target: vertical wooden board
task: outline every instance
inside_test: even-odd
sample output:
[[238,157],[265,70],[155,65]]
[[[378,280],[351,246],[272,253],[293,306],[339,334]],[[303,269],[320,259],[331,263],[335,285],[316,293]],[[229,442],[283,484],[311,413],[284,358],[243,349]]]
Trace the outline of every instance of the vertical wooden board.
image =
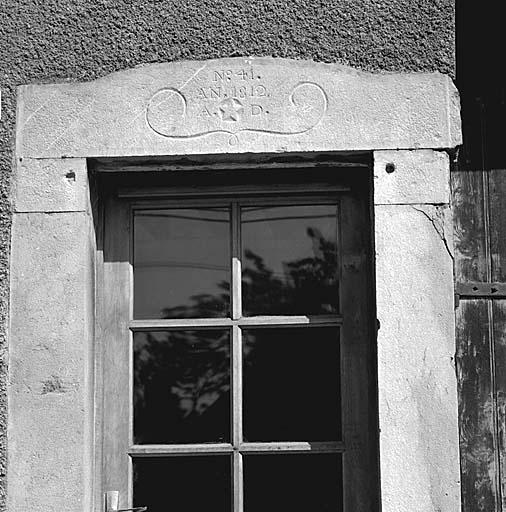
[[103,289],[104,275],[103,258],[104,246],[104,224],[105,220],[104,203],[99,197],[95,180],[90,178],[90,194],[95,234],[96,251],[95,260],[95,318],[93,351],[94,355],[94,379],[93,390],[95,399],[94,408],[94,435],[95,445],[93,469],[94,480],[93,482],[94,510],[98,510],[103,506],[104,500],[102,488],[102,474],[103,446],[101,440],[103,429],[102,391],[104,386],[103,377],[103,368],[99,340],[102,335],[101,329],[104,327],[99,317],[96,313],[103,309],[103,294],[99,291]]
[[376,359],[375,340],[373,330],[374,313],[372,295],[371,247],[370,218],[366,195],[361,196],[357,195],[343,197],[341,204],[341,250],[342,266],[341,291],[343,322],[341,339],[343,396],[342,406],[344,439],[346,450],[344,454],[344,490],[345,510],[351,510],[355,512],[371,512],[379,510],[378,499],[379,494],[377,420]]
[[495,427],[494,422],[494,402],[490,361],[491,348],[489,334],[489,321],[487,300],[461,300],[456,312],[457,330],[457,355],[456,359],[459,397],[459,418],[460,434],[463,512],[500,512],[499,494],[496,486],[498,470],[494,450]]
[[130,271],[129,235],[130,231],[130,212],[128,204],[112,200],[107,201],[105,212],[104,261],[102,288],[100,291],[99,332],[98,342],[102,364],[103,449],[102,492],[119,491],[119,507],[124,508],[130,506],[130,459],[128,452],[130,442],[129,435],[129,427],[131,419],[131,394],[126,391],[130,389],[130,333],[129,329]]
[[483,203],[484,199],[483,188],[483,173],[479,171],[456,171],[451,173],[452,189],[452,204],[454,220],[455,275],[456,282],[474,281],[487,282],[487,258],[485,221]]
[[493,317],[494,339],[495,346],[494,355],[495,376],[497,417],[497,428],[498,432],[497,441],[497,445],[499,460],[500,476],[500,486],[502,506],[502,510],[506,511],[506,300],[493,300]]
[[490,247],[492,278],[492,282],[506,282],[506,169],[489,170],[489,177],[490,225]]

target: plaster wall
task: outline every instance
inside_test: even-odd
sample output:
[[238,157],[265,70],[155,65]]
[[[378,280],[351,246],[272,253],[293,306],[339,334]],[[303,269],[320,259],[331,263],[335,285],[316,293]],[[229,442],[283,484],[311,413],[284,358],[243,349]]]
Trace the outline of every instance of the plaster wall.
[[[0,440],[0,511],[4,504],[6,464],[5,450],[6,430],[6,346],[9,279],[8,255],[10,238],[14,131],[17,86],[31,83],[81,81],[91,80],[118,70],[155,62],[201,59],[239,55],[267,55],[345,64],[364,70],[381,71],[439,71],[453,76],[454,70],[454,0],[386,1],[334,0],[318,2],[265,0],[252,2],[240,1],[217,3],[213,0],[193,0],[189,2],[161,2],[134,0],[119,2],[112,0],[56,1],[6,0],[0,3],[1,30],[0,35],[0,85],[2,96],[0,127]],[[32,195],[49,195],[43,169],[36,180],[26,177]],[[55,186],[70,187],[63,177]],[[62,208],[69,197],[65,196],[61,205],[52,204],[54,209]]]

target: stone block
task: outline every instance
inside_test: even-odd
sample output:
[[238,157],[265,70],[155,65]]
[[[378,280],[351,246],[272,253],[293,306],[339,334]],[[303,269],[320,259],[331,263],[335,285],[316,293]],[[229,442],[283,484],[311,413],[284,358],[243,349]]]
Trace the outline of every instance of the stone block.
[[9,441],[8,510],[53,510],[83,511],[89,508],[92,488],[90,482],[92,444],[91,435],[93,410],[91,373],[93,348],[93,266],[90,257],[93,242],[90,216],[83,212],[67,213],[16,213],[13,218],[13,234],[11,266],[11,296],[9,370]]
[[410,511],[423,512],[437,510],[456,512],[460,510],[457,388],[454,357],[455,351],[453,296],[453,261],[441,232],[429,218],[447,215],[448,211],[445,207],[427,207],[423,210],[411,205],[380,205],[375,208],[376,238],[377,313],[380,324],[378,335],[378,369],[382,507],[385,512]]
[[283,59],[241,57],[202,62],[195,61],[155,64],[116,73],[92,82],[77,84],[31,85],[20,88],[17,142],[17,156],[25,158],[97,157],[247,153],[309,152],[415,148],[452,148],[461,143],[459,101],[458,94],[450,78],[440,74],[423,74],[365,73],[344,66]]
[[15,174],[14,191],[14,212],[45,212],[82,211],[86,210],[88,203],[88,183],[86,159],[35,159],[25,158],[17,162],[17,170]]
[[8,437],[10,449],[8,480],[8,510],[18,511],[27,510],[38,512],[46,512],[50,510],[63,510],[71,512],[81,512],[88,509],[83,506],[87,490],[82,488],[85,480],[86,467],[83,463],[84,427],[82,420],[83,412],[83,403],[76,399],[75,393],[59,391],[41,395],[35,392],[24,393],[21,399],[17,393],[11,390],[10,401],[14,400],[14,404],[9,406],[11,412],[15,407],[15,420],[9,419]]
[[448,204],[450,200],[450,168],[449,157],[447,152],[426,150],[398,151],[374,151],[374,204]]

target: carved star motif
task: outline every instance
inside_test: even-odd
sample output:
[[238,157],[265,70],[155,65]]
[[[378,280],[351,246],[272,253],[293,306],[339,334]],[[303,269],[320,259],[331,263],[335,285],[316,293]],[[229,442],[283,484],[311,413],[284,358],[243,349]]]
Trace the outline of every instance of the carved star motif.
[[234,98],[228,98],[222,102],[219,108],[220,116],[223,121],[231,121],[236,122],[240,120],[240,117],[244,109],[240,101]]

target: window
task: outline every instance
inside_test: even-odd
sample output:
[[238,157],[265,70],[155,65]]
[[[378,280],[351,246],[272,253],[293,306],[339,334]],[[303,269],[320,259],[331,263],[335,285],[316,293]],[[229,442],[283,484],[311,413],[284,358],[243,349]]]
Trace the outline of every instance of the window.
[[[341,169],[331,175],[325,170],[326,181],[314,181],[319,172],[295,172],[298,182],[285,171],[277,173],[278,181],[274,187],[263,173],[214,173],[209,185],[190,190],[178,181],[172,187],[111,189],[105,202],[105,224],[101,337],[102,341],[103,400],[102,491],[120,491],[120,507],[147,506],[150,512],[170,510],[240,512],[375,510],[377,506],[377,466],[374,352],[372,323],[370,222],[366,171],[354,168],[355,177]],[[217,175],[225,181],[255,182],[248,186],[221,186]],[[195,177],[188,173],[185,178],[190,184]]]

